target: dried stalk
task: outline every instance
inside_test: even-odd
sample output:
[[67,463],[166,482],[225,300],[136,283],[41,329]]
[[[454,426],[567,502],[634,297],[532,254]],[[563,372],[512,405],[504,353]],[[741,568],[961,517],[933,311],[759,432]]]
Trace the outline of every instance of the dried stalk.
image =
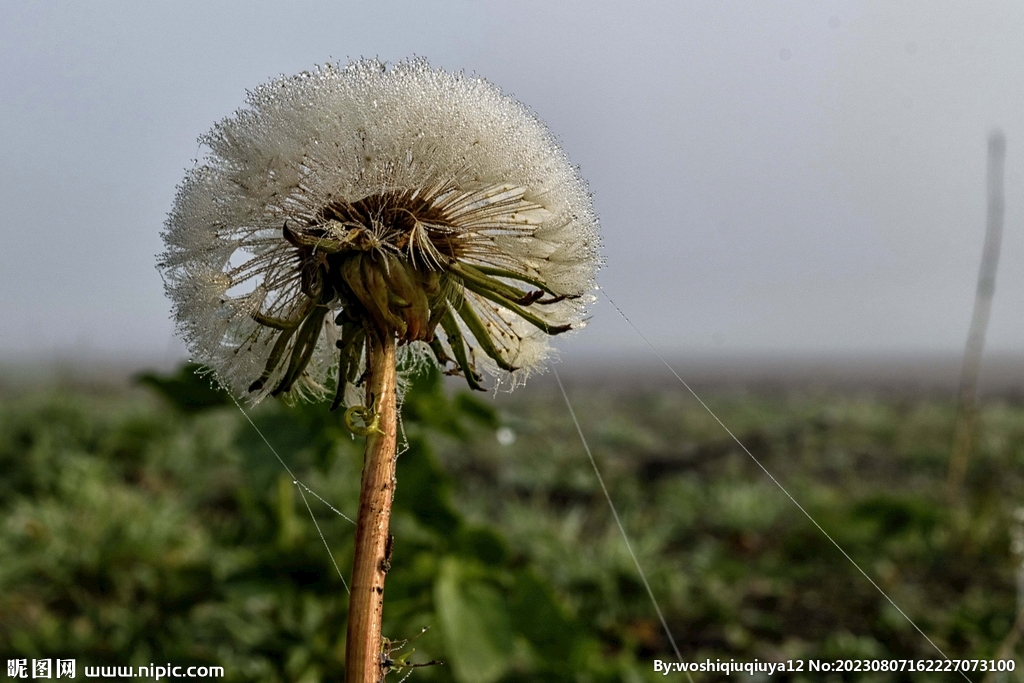
[[1006,141],[1001,131],[994,131],[988,141],[987,191],[988,198],[985,240],[971,324],[965,350],[958,396],[958,408],[954,431],[953,449],[948,474],[948,496],[951,503],[958,499],[965,479],[977,412],[977,385],[989,316],[993,297],[1002,236],[1004,211],[1003,174]]

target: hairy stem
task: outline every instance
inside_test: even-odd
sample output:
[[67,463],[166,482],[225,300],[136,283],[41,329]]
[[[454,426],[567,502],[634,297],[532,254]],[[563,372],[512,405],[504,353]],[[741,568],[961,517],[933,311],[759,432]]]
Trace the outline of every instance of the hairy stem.
[[380,683],[386,672],[382,660],[382,620],[384,584],[390,560],[389,523],[395,484],[397,413],[396,380],[396,343],[394,335],[370,332],[367,336],[368,358],[367,405],[377,417],[378,430],[371,431],[366,438],[355,543],[355,551],[349,608],[346,657],[346,683]]

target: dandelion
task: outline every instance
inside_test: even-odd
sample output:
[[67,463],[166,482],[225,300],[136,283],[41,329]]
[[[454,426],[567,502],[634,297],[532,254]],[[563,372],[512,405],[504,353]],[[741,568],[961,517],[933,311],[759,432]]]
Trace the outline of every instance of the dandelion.
[[390,545],[387,532],[393,491],[398,389],[403,372],[429,361],[482,390],[485,374],[514,386],[540,367],[550,352],[548,337],[583,327],[599,263],[597,222],[586,185],[546,127],[529,110],[485,80],[436,70],[419,58],[389,67],[375,59],[279,78],[248,93],[247,106],[219,123],[200,140],[210,151],[205,161],[187,173],[166,223],[161,266],[177,326],[195,359],[210,367],[221,384],[254,402],[270,396],[318,399],[333,395],[332,409],[345,406],[345,424],[367,437],[350,606],[346,681],[375,681],[382,678],[380,618]]

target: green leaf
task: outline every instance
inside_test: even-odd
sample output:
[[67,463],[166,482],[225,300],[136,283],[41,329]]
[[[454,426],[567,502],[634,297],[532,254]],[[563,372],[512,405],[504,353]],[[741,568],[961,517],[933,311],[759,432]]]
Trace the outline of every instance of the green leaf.
[[465,392],[457,394],[454,400],[456,407],[460,410],[463,415],[476,421],[487,427],[495,429],[501,426],[501,422],[496,411],[492,405],[483,401],[471,394]]
[[212,380],[210,376],[204,374],[204,368],[198,364],[186,363],[176,373],[161,375],[154,373],[143,373],[136,378],[139,383],[153,389],[180,411],[187,414],[200,412],[208,409],[231,404],[230,396]]
[[508,671],[513,647],[513,634],[505,600],[494,585],[481,579],[472,565],[450,557],[444,560],[435,587],[436,608],[453,674],[458,683],[494,683]]
[[436,366],[430,365],[412,378],[403,403],[403,418],[411,424],[418,424],[440,432],[446,433],[460,440],[466,438],[471,427],[481,425],[492,428],[500,426],[498,414],[490,404],[475,398],[469,394],[460,392],[453,397],[445,390],[440,373]]
[[507,560],[508,550],[504,541],[500,535],[493,530],[485,527],[469,527],[461,530],[459,534],[455,537],[453,545],[456,552],[463,555],[479,561],[484,564],[494,566],[500,566]]
[[524,635],[549,665],[564,663],[568,653],[572,651],[580,634],[579,625],[569,618],[556,600],[550,587],[530,571],[522,571],[517,573],[510,603],[516,632]]
[[414,435],[409,438],[409,449],[397,460],[397,479],[400,483],[395,500],[395,508],[408,510],[422,525],[446,537],[456,533],[461,525],[461,518],[451,505],[450,498],[451,481],[449,476],[438,464],[426,439]]

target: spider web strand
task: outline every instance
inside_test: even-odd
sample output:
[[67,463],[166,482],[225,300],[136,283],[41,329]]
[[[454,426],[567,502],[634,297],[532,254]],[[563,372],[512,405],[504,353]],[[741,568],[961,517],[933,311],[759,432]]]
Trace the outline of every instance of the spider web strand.
[[[788,491],[778,480],[722,421],[665,359],[642,332],[638,329],[611,298],[602,290],[605,297],[617,312],[640,337],[662,363],[734,441],[827,539],[885,599],[944,659],[950,660],[949,656],[940,648],[931,639],[867,573]],[[961,675],[967,680],[972,680],[961,671]]]
[[[553,372],[582,444],[594,471],[597,479],[617,525],[629,554],[640,577],[666,634],[679,661],[683,662],[683,658],[646,576],[633,549],[625,529],[592,453],[556,368],[552,366]],[[687,678],[693,683],[692,675],[686,670]]]
[[232,394],[228,392],[233,402],[241,413],[257,433],[287,473],[292,479],[293,484],[296,485],[313,523],[342,582],[346,592],[350,594],[350,590],[346,581],[309,504],[305,494],[304,489],[328,506],[334,512],[350,522],[353,521],[331,505],[298,479],[264,434]]

